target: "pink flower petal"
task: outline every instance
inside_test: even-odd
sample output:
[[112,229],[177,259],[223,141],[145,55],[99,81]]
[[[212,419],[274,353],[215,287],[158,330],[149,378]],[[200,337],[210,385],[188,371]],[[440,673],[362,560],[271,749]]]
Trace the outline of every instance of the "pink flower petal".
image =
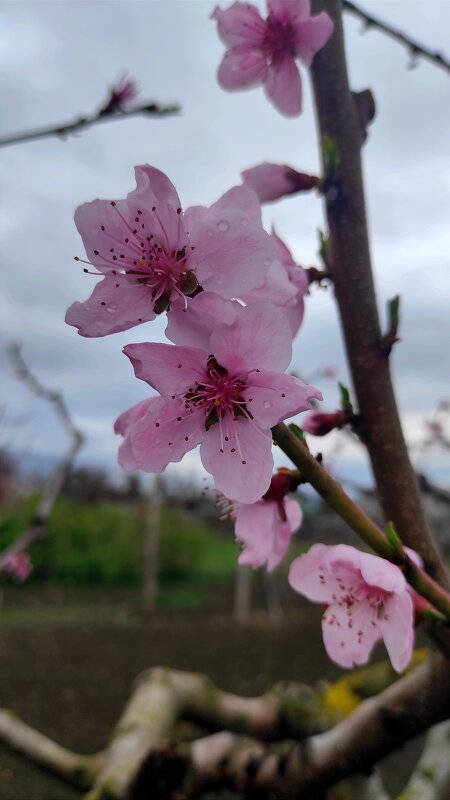
[[288,580],[292,588],[313,602],[330,603],[339,591],[339,584],[334,574],[330,573],[325,563],[330,547],[319,543],[311,547],[308,553],[297,558],[291,564]]
[[268,68],[264,57],[259,50],[249,50],[245,49],[243,52],[234,49],[226,52],[219,66],[217,77],[219,85],[224,89],[231,91],[246,88],[250,88],[263,83],[266,79],[268,74]]
[[360,568],[362,576],[366,583],[372,586],[376,586],[388,592],[401,592],[406,590],[406,581],[401,571],[396,565],[391,563],[387,560],[371,554],[360,552]]
[[204,379],[206,365],[205,352],[197,348],[185,347],[160,343],[140,343],[125,346],[123,352],[129,357],[134,369],[136,377],[146,382],[166,398],[185,393],[195,381]]
[[277,259],[288,269],[288,271],[292,268],[297,268],[297,264],[293,258],[291,252],[283,241],[278,235],[272,226],[272,238],[275,244],[275,250]]
[[350,616],[344,603],[333,603],[327,609],[322,619],[322,629],[325,648],[330,658],[339,665],[345,668],[349,668],[367,663],[374,645],[381,637],[378,627],[372,624],[371,608],[367,605],[362,603],[358,608],[353,608]]
[[116,420],[114,424],[114,433],[124,436],[128,433],[129,429],[140,419],[146,415],[151,409],[159,410],[162,404],[161,398],[151,397],[139,402],[122,413]]
[[289,325],[282,311],[276,307],[255,301],[253,304],[241,309],[233,323],[228,326],[219,326],[213,333],[211,337],[211,349],[220,364],[226,367],[230,373],[237,374],[242,371],[259,369],[264,370],[276,370],[280,373],[284,371],[290,363],[292,351],[292,340]]
[[[235,534],[244,546],[243,550],[238,560],[241,565],[248,564],[255,569],[266,564],[268,571],[272,571],[283,559],[288,549],[293,531],[290,519],[283,521],[280,516],[277,504],[273,502],[260,501],[254,504],[239,506],[236,515]],[[298,514],[290,508],[291,518],[295,518],[297,528],[301,514]],[[294,506],[299,510],[298,504],[292,501],[288,501]]]
[[305,308],[303,298],[297,297],[290,303],[284,307],[284,312],[290,326],[292,337],[295,337],[303,321]]
[[300,526],[303,520],[303,513],[299,502],[286,498],[284,502],[285,509],[287,517],[292,533],[295,533]]
[[172,303],[165,333],[168,339],[176,344],[182,344],[203,349],[209,353],[211,332],[219,324],[231,324],[234,320],[236,315],[235,304],[209,292],[202,292],[192,299],[187,298],[187,305],[186,310],[182,298]]
[[121,467],[127,471],[137,470],[139,467],[132,447],[131,438],[129,434],[137,422],[145,417],[147,413],[157,415],[164,406],[165,400],[159,397],[153,397],[142,401],[124,412],[118,417],[114,425],[114,432],[123,436],[124,440],[119,449],[118,459]]
[[273,61],[269,68],[268,74],[264,84],[266,94],[275,107],[282,113],[287,116],[296,116],[300,114],[302,107],[302,92],[300,75],[294,59],[288,55],[279,60]]
[[221,10],[218,6],[210,17],[218,22],[218,33],[223,43],[228,47],[232,47],[240,45],[247,45],[257,47],[262,44],[266,28],[265,23],[262,19],[257,8],[253,5],[249,3],[235,2],[227,10]]
[[155,318],[152,299],[148,287],[138,283],[132,284],[121,276],[108,275],[96,285],[90,298],[83,302],[74,302],[67,311],[65,319],[66,323],[77,328],[80,335],[86,337],[99,337],[126,330],[132,327]]
[[273,372],[264,371],[250,375],[242,396],[246,401],[247,407],[260,426],[266,428],[271,428],[279,422],[311,408],[311,399],[323,399],[320,391],[314,387],[305,384],[300,380],[291,376]]
[[392,594],[386,598],[384,612],[377,621],[393,667],[398,672],[402,672],[410,662],[412,655],[414,640],[413,615],[413,603],[410,593],[406,591]]
[[260,567],[269,560],[275,539],[282,524],[278,514],[279,524],[276,516],[278,512],[276,503],[261,501],[251,504],[241,504],[236,512],[235,535],[244,546],[238,560],[240,565],[249,565],[255,569]]
[[251,187],[241,186],[234,186],[220,197],[219,200],[210,206],[210,211],[221,213],[225,211],[233,210],[240,211],[248,218],[259,226],[262,226],[261,211],[261,206],[257,194]]
[[310,0],[267,0],[268,11],[274,15],[278,19],[287,22],[297,22],[306,19],[310,16]]
[[290,281],[286,270],[280,262],[276,261],[270,266],[263,284],[261,286],[254,289],[248,294],[240,296],[247,303],[251,303],[256,299],[268,301],[283,307],[296,297],[297,293],[297,289]]
[[299,23],[296,27],[297,32],[296,39],[296,52],[301,58],[306,67],[310,66],[316,53],[323,48],[333,33],[334,25],[332,20],[326,12],[322,12],[316,16],[311,17]]
[[204,414],[200,411],[186,411],[183,401],[177,400],[164,401],[158,408],[152,407],[150,411],[130,428],[129,435],[132,453],[138,468],[150,472],[162,472],[169,463],[180,461],[187,452],[197,446],[205,435],[204,420]]
[[130,210],[134,212],[132,221],[133,229],[137,229],[144,242],[147,235],[153,234],[167,252],[180,250],[186,243],[187,239],[183,224],[182,216],[178,211],[181,207],[181,202],[174,186],[168,177],[161,171],[148,165],[135,166],[135,173],[137,188],[128,194],[127,201]]
[[213,292],[227,299],[243,295],[262,283],[274,257],[275,246],[270,236],[263,229],[260,222],[254,220],[256,198],[248,189],[243,192],[229,194],[208,209],[204,209],[203,213],[197,208],[190,223],[191,242],[195,249],[190,257],[195,261],[197,277],[204,290]]
[[128,206],[127,201],[119,200],[113,206],[110,200],[96,200],[83,204],[76,209],[74,217],[76,226],[82,238],[89,262],[97,269],[104,273],[110,272],[116,269],[117,265],[111,252],[111,247],[118,249],[127,256],[127,263],[137,258],[136,249],[129,231],[133,223],[133,215]]
[[222,422],[213,425],[205,435],[200,451],[201,460],[206,470],[213,476],[217,490],[230,499],[243,503],[255,503],[269,489],[273,469],[272,440],[270,432],[259,429],[256,424],[242,420],[234,422],[227,416]]

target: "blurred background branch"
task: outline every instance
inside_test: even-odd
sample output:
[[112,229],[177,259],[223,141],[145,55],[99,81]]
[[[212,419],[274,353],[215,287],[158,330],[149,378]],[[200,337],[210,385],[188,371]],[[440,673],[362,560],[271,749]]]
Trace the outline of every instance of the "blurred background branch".
[[[77,429],[72,421],[64,399],[59,392],[45,388],[29,369],[23,357],[21,344],[14,342],[8,346],[8,354],[17,378],[25,384],[34,395],[50,403],[54,410],[56,415],[70,438],[70,443],[63,458],[56,466],[50,474],[45,484],[37,507],[29,527],[6,548],[0,555],[0,572],[14,572],[14,565],[24,568],[20,560],[33,544],[45,537],[46,533],[46,524],[74,459],[84,441],[82,433]],[[29,564],[28,571],[32,570]],[[23,580],[28,576],[24,575]]]
[[180,113],[180,106],[176,104],[164,106],[152,101],[136,105],[129,105],[139,94],[139,89],[135,81],[124,75],[111,88],[105,102],[101,106],[94,114],[85,116],[78,116],[74,120],[57,125],[49,126],[0,137],[0,147],[18,144],[28,141],[56,136],[63,140],[92,126],[100,123],[142,115],[152,117],[162,117]]
[[393,27],[379,18],[372,15],[350,0],[342,0],[343,9],[348,12],[361,19],[364,24],[364,31],[374,28],[390,37],[399,43],[406,47],[411,57],[410,68],[414,68],[417,64],[417,58],[424,58],[439,67],[450,73],[450,62],[444,55],[421,44],[411,38],[400,30]]

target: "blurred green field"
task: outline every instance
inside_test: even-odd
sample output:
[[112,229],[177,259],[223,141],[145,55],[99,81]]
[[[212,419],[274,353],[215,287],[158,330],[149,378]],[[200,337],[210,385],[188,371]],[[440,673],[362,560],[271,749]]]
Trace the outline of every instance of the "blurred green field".
[[[139,585],[142,581],[144,545],[147,534],[146,507],[144,503],[129,504],[104,500],[93,503],[60,497],[56,503],[49,521],[47,538],[34,547],[31,554],[34,567],[29,583],[50,583],[80,585]],[[223,532],[218,532],[212,527],[184,511],[166,507],[162,507],[158,562],[159,580],[163,583],[225,581],[230,580],[234,573],[238,551],[230,530],[224,526]],[[0,526],[0,551],[18,536],[31,521],[37,501],[34,497],[3,510]]]

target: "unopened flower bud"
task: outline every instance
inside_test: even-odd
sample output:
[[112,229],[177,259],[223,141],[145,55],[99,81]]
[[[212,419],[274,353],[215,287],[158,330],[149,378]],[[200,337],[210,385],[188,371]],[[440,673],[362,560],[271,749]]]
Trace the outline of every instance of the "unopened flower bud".
[[134,100],[139,95],[139,88],[136,82],[125,75],[123,75],[114,86],[111,87],[109,95],[106,102],[99,112],[101,116],[123,111],[126,109],[130,102]]
[[333,413],[323,413],[316,411],[312,412],[303,422],[303,431],[316,436],[323,436],[327,434],[333,429],[342,427],[348,420],[347,412],[340,410]]
[[240,173],[246,186],[256,192],[261,203],[271,202],[289,195],[301,192],[310,191],[318,186],[319,178],[309,174],[299,172],[288,165],[281,165],[265,162]]

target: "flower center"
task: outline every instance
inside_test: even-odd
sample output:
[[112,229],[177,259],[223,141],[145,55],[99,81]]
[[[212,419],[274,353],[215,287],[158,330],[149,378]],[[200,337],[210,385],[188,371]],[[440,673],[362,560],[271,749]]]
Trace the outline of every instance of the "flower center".
[[[106,225],[100,225],[101,236],[109,240],[107,248],[94,250],[94,255],[101,258],[103,263],[112,267],[111,273],[117,277],[116,289],[131,285],[148,286],[153,303],[153,311],[158,314],[168,309],[173,295],[190,296],[201,290],[194,273],[188,266],[187,250],[194,250],[194,246],[188,246],[181,224],[179,224],[177,249],[172,246],[156,205],[151,209],[155,217],[155,227],[161,232],[157,235],[147,230],[146,217],[139,208],[131,224],[120,211],[115,201],[110,201],[118,216],[119,226],[123,229],[123,233],[118,234],[117,227],[110,231]],[[178,208],[177,212],[180,223],[182,209]],[[76,261],[84,261],[77,257]],[[91,262],[84,262],[92,266]]]
[[270,14],[267,20],[266,32],[264,38],[262,48],[266,56],[271,62],[278,61],[287,55],[296,56],[295,39],[295,32],[291,23],[277,18]]
[[213,355],[208,358],[204,383],[195,381],[195,386],[189,388],[184,397],[186,409],[203,409],[206,417],[205,427],[207,431],[209,428],[227,415],[231,415],[235,420],[240,416],[249,419],[253,419],[242,397],[242,392],[245,386],[245,381],[242,376],[238,377],[231,376],[225,368],[218,363]]

